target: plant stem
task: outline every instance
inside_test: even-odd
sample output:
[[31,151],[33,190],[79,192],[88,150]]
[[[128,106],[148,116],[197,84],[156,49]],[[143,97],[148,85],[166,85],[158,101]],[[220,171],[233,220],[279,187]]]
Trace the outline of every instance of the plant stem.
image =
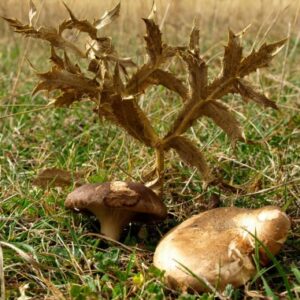
[[156,170],[158,181],[157,180],[158,192],[158,196],[161,197],[163,193],[164,179],[164,149],[162,146],[158,146],[160,147],[155,148],[156,160]]

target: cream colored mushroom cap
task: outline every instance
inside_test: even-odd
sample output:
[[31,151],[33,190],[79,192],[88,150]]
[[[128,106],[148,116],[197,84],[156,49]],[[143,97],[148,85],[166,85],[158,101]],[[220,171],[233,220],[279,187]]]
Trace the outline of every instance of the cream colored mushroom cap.
[[[257,235],[257,238],[269,247],[271,252],[277,253],[285,240],[290,226],[290,222],[287,216],[276,207],[272,206],[268,206],[264,208],[255,210],[243,209],[234,207],[228,208],[217,208],[194,216],[185,221],[173,229],[162,239],[157,248],[154,255],[154,265],[160,269],[165,271],[165,277],[168,285],[174,288],[192,288],[198,291],[207,291],[208,289],[199,279],[203,279],[213,286],[220,290],[224,289],[227,284],[231,284],[236,287],[243,285],[256,273],[255,266],[252,260],[252,255],[255,248],[255,239],[252,235]],[[188,270],[200,278],[195,278]]]

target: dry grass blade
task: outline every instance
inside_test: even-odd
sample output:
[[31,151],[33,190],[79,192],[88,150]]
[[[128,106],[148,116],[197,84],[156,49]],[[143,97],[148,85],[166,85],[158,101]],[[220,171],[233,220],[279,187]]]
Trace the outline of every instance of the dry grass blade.
[[213,180],[210,170],[203,155],[194,143],[187,138],[182,136],[178,136],[171,139],[166,146],[167,148],[170,147],[174,149],[177,152],[181,159],[183,161],[187,164],[191,166],[195,167],[199,170],[202,175],[204,180],[208,182]]
[[284,39],[277,42],[270,44],[264,44],[260,47],[258,51],[253,51],[250,55],[243,59],[240,65],[239,70],[238,72],[240,77],[243,77],[255,71],[259,68],[267,67],[275,55],[281,50],[285,43],[286,43],[287,39]]
[[279,109],[278,108],[275,102],[269,99],[263,94],[256,91],[251,85],[251,84],[246,81],[242,79],[237,79],[235,84],[235,88],[238,93],[245,99],[249,99],[259,104],[261,104],[267,107],[271,107],[275,109]]
[[4,267],[4,261],[2,247],[0,243],[0,300],[5,300],[5,284]]
[[225,48],[224,56],[223,61],[223,76],[226,77],[230,76],[234,76],[237,74],[242,57],[242,48],[240,45],[240,38],[239,36],[234,34],[230,29],[229,31],[229,35],[228,44]]
[[0,241],[0,246],[9,248],[16,252],[20,257],[37,269],[40,269],[40,265],[39,264],[33,257],[17,247],[12,244],[6,242]]
[[56,168],[50,168],[44,170],[40,173],[38,175],[34,180],[33,185],[43,188],[52,187],[60,187],[71,186],[74,182],[76,186],[84,185],[84,181],[81,177],[85,174],[83,172],[77,173],[72,173],[69,171],[64,170]]
[[118,17],[120,13],[120,10],[121,4],[119,3],[110,11],[105,12],[103,16],[98,20],[94,23],[94,25],[98,30],[104,27],[112,22]]
[[29,22],[30,26],[32,25],[32,21],[35,15],[37,14],[37,10],[32,0],[30,0],[29,5],[30,6],[29,13]]

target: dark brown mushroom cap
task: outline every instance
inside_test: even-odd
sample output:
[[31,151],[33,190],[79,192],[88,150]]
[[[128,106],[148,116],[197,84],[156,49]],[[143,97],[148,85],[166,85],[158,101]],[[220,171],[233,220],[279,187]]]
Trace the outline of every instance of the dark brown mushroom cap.
[[116,181],[97,184],[86,184],[76,189],[68,195],[65,204],[66,208],[77,210],[89,210],[94,207],[101,206],[140,213],[142,216],[137,215],[137,219],[142,218],[145,222],[144,218],[153,220],[154,219],[162,219],[166,217],[167,213],[166,207],[156,194],[149,188],[140,183]]

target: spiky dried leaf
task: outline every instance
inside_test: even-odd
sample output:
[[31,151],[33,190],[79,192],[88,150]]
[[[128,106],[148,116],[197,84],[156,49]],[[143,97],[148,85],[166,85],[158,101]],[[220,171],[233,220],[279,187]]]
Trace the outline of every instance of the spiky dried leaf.
[[186,63],[188,67],[189,75],[189,81],[191,92],[191,100],[196,103],[200,101],[201,99],[205,99],[207,96],[207,84],[208,80],[207,73],[207,66],[203,59],[196,55],[191,52],[185,51],[181,51],[180,54]]
[[163,51],[162,39],[162,35],[158,25],[151,19],[143,19],[146,25],[147,33],[145,37],[147,53],[148,53],[150,60],[150,62],[154,65],[157,63]]
[[214,121],[214,123],[224,130],[224,131],[231,139],[234,142],[238,140],[243,141],[245,140],[244,135],[242,128],[240,124],[236,119],[233,113],[229,111],[228,107],[221,103],[222,102],[214,101],[209,101],[203,106],[201,110],[201,114],[210,118]]
[[229,29],[228,45],[225,48],[223,62],[223,76],[226,77],[235,76],[237,73],[239,69],[240,63],[242,59],[242,48],[240,45],[240,36],[236,35]]
[[159,142],[159,138],[152,127],[150,121],[142,110],[137,103],[136,99],[128,100],[122,100],[121,96],[117,94],[109,96],[110,95],[102,95],[101,100],[100,114],[102,114],[110,120],[124,128],[129,134],[138,140],[142,142],[148,146],[153,147]]
[[96,95],[100,92],[100,87],[97,81],[90,79],[86,78],[83,74],[74,74],[65,70],[53,69],[51,71],[44,73],[37,74],[42,81],[38,85],[34,90],[33,93],[34,94],[42,90],[52,91],[54,90],[75,89],[79,92],[84,92],[90,95]]
[[73,103],[82,99],[83,95],[83,94],[80,93],[73,90],[72,90],[65,92],[56,98],[54,102],[54,106],[57,107],[68,107]]
[[150,84],[161,85],[172,91],[173,91],[180,95],[184,102],[188,97],[188,93],[189,94],[188,90],[181,80],[171,73],[160,69],[156,69],[148,78],[146,82]]
[[67,3],[63,3],[69,14],[71,19],[66,22],[65,21],[61,27],[60,25],[60,33],[61,33],[66,29],[76,29],[82,32],[88,33],[92,39],[97,39],[97,28],[90,23],[89,21],[85,20],[78,20],[74,14],[71,10],[66,4]]
[[105,12],[103,16],[101,18],[94,22],[94,24],[93,24],[97,29],[98,30],[106,26],[112,22],[118,17],[120,13],[120,9],[121,5],[119,2],[112,10]]
[[250,83],[245,80],[241,79],[237,79],[235,83],[235,88],[238,93],[244,98],[242,99],[249,99],[259,104],[261,104],[267,107],[271,107],[275,109],[278,109],[276,103],[268,98],[263,94],[257,91],[256,90]]
[[240,65],[239,70],[238,72],[240,77],[243,77],[255,71],[260,68],[267,67],[273,58],[283,47],[287,40],[288,39],[284,39],[271,44],[266,44],[266,43],[261,46],[258,51],[253,50],[251,54],[243,59]]
[[199,45],[200,31],[198,27],[195,23],[194,25],[191,32],[190,36],[189,45],[189,49],[194,53],[198,55],[199,51]]
[[58,32],[55,28],[51,27],[41,27],[38,29],[36,29],[30,25],[21,23],[19,20],[6,18],[2,18],[7,21],[10,25],[12,27],[15,29],[15,32],[23,34],[27,37],[31,37],[44,40],[49,42],[52,46],[66,50],[66,49],[70,49],[71,50],[77,55],[81,57],[85,57],[85,55],[77,46],[70,42],[64,39]]
[[83,174],[82,172],[78,173],[72,173],[69,171],[64,170],[56,168],[51,168],[43,170],[41,173],[40,172],[33,182],[33,185],[43,188],[52,187],[63,187],[72,185],[74,181],[76,186],[78,186],[84,184],[84,180],[82,178]]
[[198,169],[202,175],[205,181],[211,181],[213,178],[211,174],[210,170],[202,153],[201,152],[193,142],[187,138],[182,136],[178,136],[173,138],[168,142],[168,146],[174,149],[185,163]]

